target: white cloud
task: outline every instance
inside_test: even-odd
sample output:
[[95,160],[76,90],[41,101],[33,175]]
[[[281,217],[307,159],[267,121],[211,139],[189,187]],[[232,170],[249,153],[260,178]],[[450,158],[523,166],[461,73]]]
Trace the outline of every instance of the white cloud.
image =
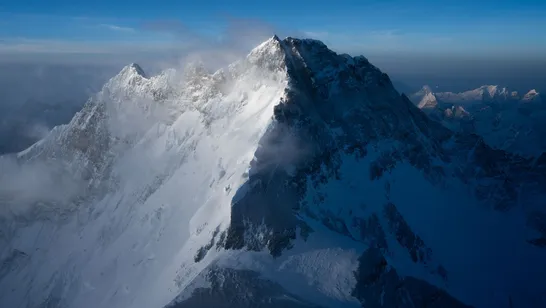
[[124,32],[129,32],[133,33],[136,32],[136,29],[130,27],[126,27],[109,24],[100,24],[99,27],[108,29],[113,31]]
[[302,31],[303,36],[307,37],[308,38],[316,39],[320,40],[327,39],[330,37],[330,33],[325,31]]
[[394,29],[389,29],[385,30],[376,30],[363,33],[364,37],[368,37],[376,40],[385,41],[392,41],[397,40],[403,38],[403,34],[398,30]]

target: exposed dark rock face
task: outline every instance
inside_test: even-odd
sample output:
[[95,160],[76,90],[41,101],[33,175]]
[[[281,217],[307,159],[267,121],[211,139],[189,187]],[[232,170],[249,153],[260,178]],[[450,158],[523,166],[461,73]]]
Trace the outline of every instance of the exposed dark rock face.
[[[455,134],[438,123],[428,119],[426,115],[413,105],[405,95],[400,96],[394,89],[388,78],[363,57],[352,58],[335,54],[319,41],[288,39],[278,42],[280,51],[285,53],[285,63],[292,81],[285,98],[275,109],[275,123],[262,140],[252,167],[260,171],[250,176],[246,187],[241,188],[243,197],[236,199],[233,204],[232,225],[227,237],[226,248],[243,248],[244,220],[259,226],[263,221],[271,230],[270,250],[278,254],[296,235],[295,229],[302,224],[292,215],[304,211],[306,206],[302,201],[308,184],[315,186],[340,177],[339,170],[342,155],[366,156],[369,148],[381,140],[397,142],[391,151],[383,152],[380,157],[372,162],[370,180],[375,181],[380,179],[400,162],[404,161],[423,171],[426,178],[433,183],[440,183],[446,175],[454,175],[475,188],[476,196],[491,204],[496,210],[507,210],[517,205],[518,185],[533,182],[546,183],[546,174],[540,171],[541,163],[489,148],[477,135]],[[304,141],[308,150],[304,158],[294,163],[296,174],[288,174],[283,166],[267,164],[276,153],[274,143],[288,133],[297,140]],[[316,217],[329,227],[348,234],[347,227],[335,223],[331,218]],[[333,130],[341,131],[336,135],[332,135]],[[277,221],[275,217],[285,217]]]
[[527,241],[532,244],[539,247],[546,248],[546,214],[539,212],[533,212],[528,215],[528,223],[529,227],[537,232],[538,236]]
[[[341,178],[339,170],[343,157],[349,155],[361,160],[382,141],[393,142],[392,150],[382,152],[378,159],[372,160],[369,177],[362,178],[371,181],[378,181],[400,163],[405,162],[422,171],[425,179],[440,186],[446,176],[454,176],[474,189],[476,197],[497,211],[506,211],[517,206],[519,195],[518,186],[546,182],[545,164],[539,159],[535,161],[490,148],[479,136],[453,132],[440,124],[431,120],[403,95],[399,95],[394,89],[388,77],[362,57],[353,58],[337,55],[320,42],[288,38],[277,43],[284,54],[291,82],[285,99],[275,107],[275,123],[263,138],[252,165],[258,171],[250,176],[246,187],[241,188],[241,197],[233,201],[232,224],[228,231],[225,248],[259,250],[266,246],[274,257],[280,255],[298,235],[297,229],[311,230],[299,217],[305,216],[321,222],[329,229],[376,248],[379,253],[388,251],[384,230],[376,216],[363,217],[353,214],[352,223],[339,218],[333,213],[316,208],[324,199],[318,192],[313,204],[304,200],[308,187],[316,187]],[[382,284],[392,284],[390,301],[385,307],[401,307],[412,302],[418,307],[458,307],[464,305],[430,284],[413,278],[400,279],[394,269],[381,272]],[[384,214],[388,222],[389,232],[393,233],[401,246],[406,248],[414,262],[429,266],[432,261],[432,252],[406,222],[393,204],[385,205]],[[297,140],[305,140],[307,149],[305,158],[293,163],[295,172],[288,173],[285,168],[266,164],[275,153],[269,146],[288,131]],[[250,226],[263,225],[269,232],[259,246],[250,245],[244,238]],[[378,303],[381,292],[365,291],[359,285],[360,299]],[[448,272],[437,263],[430,271],[447,280]],[[530,243],[541,246],[543,237]]]
[[383,252],[388,251],[388,246],[385,237],[385,233],[380,223],[378,216],[374,212],[368,219],[364,219],[359,217],[354,217],[354,226],[358,228],[360,232],[360,237],[364,243],[371,247],[376,248]]
[[[258,226],[262,221],[273,230],[270,251],[279,252],[278,245],[287,247],[290,240],[296,236],[295,228],[301,227],[301,222],[285,218],[295,216],[291,213],[304,212],[307,205],[301,203],[308,184],[317,185],[326,183],[331,179],[339,179],[339,168],[342,162],[341,156],[348,154],[363,158],[367,153],[367,147],[380,140],[389,139],[400,141],[407,145],[402,152],[387,153],[374,165],[372,178],[377,179],[398,161],[406,158],[421,168],[430,169],[430,155],[436,155],[439,151],[427,153],[424,149],[441,149],[434,138],[419,140],[413,121],[407,121],[407,108],[419,115],[418,121],[427,121],[426,116],[420,116],[419,111],[403,96],[398,95],[390,83],[389,79],[363,57],[349,58],[335,54],[320,42],[294,39],[290,38],[278,43],[286,56],[286,64],[292,83],[285,100],[275,107],[275,124],[262,140],[260,148],[255,154],[256,160],[253,167],[260,171],[250,176],[247,187],[243,187],[245,195],[233,203],[232,226],[227,238],[227,248],[240,248],[244,247],[242,222],[247,220]],[[274,142],[287,133],[294,135],[296,140],[304,141],[308,150],[304,158],[295,163],[295,175],[289,174],[277,165],[271,166],[268,162],[275,153],[271,148]],[[328,214],[319,219],[329,228],[348,234],[348,227],[335,222]],[[449,131],[441,127],[436,132],[422,124],[425,133],[439,135],[445,139],[449,138]],[[340,130],[340,134],[333,136],[331,130]],[[256,213],[256,217],[252,217],[258,208],[266,213]],[[284,217],[283,221],[275,221],[274,217]],[[432,141],[425,147],[420,143]],[[331,70],[330,75],[323,71]]]
[[375,248],[371,248],[363,253],[359,260],[360,264],[358,270],[355,274],[358,282],[352,294],[361,301],[363,307],[433,307],[442,308],[469,307],[443,291],[431,285],[424,281],[411,277],[400,277],[395,269],[390,266],[379,249]]
[[412,261],[418,263],[416,262],[426,263],[430,261],[432,257],[432,251],[428,248],[420,237],[413,233],[410,227],[396,208],[395,204],[388,203],[383,210],[388,222],[390,230],[395,236],[398,242],[409,251]]
[[207,252],[215,246],[216,243],[217,247],[222,244],[223,238],[221,235],[218,239],[219,231],[218,227],[213,233],[210,241],[206,246],[202,247],[198,250],[196,255],[194,256],[194,260],[195,262],[199,262],[206,256]]

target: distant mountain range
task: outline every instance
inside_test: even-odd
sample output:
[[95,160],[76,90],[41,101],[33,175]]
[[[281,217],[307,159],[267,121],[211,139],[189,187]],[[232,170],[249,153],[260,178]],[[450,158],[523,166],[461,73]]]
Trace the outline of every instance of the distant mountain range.
[[546,119],[546,103],[538,92],[533,89],[523,94],[495,85],[485,85],[475,89],[457,93],[449,92],[434,92],[429,86],[425,86],[419,91],[409,96],[413,103],[433,119],[454,130],[475,133],[483,137],[487,143],[494,147],[524,155],[538,155],[546,150],[546,128],[543,123]]

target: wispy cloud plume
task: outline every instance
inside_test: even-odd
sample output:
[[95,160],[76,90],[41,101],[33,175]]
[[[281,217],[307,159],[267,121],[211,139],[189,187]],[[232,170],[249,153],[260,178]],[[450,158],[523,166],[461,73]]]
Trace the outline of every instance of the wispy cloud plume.
[[122,32],[133,33],[137,31],[134,28],[121,26],[109,24],[100,24],[99,27],[102,28],[108,29],[114,31]]
[[188,24],[178,20],[123,20],[118,23],[114,20],[85,18],[68,18],[66,23],[82,29],[82,33],[89,35],[93,38],[84,40],[79,37],[62,38],[10,37],[0,37],[0,61],[10,58],[28,57],[34,54],[38,57],[56,57],[62,60],[69,55],[73,57],[80,56],[79,58],[116,57],[121,61],[141,62],[142,58],[166,59],[171,65],[174,58],[180,59],[190,54],[208,58],[206,62],[223,63],[229,63],[247,52],[253,47],[274,34],[283,35],[275,26],[257,19],[236,18],[231,16],[219,16],[214,23],[209,23],[202,26]]
[[364,36],[366,36],[379,40],[393,40],[400,39],[403,35],[400,30],[394,29],[387,29],[383,30],[377,30],[366,32],[365,31]]
[[304,37],[309,38],[321,40],[328,39],[330,38],[330,33],[326,31],[307,31],[303,30],[302,33]]
[[[186,44],[177,61],[184,63],[191,62],[201,62],[210,69],[215,69],[230,63],[245,55],[254,47],[260,43],[276,34],[280,36],[287,34],[274,26],[258,19],[238,18],[231,16],[219,16],[220,23],[206,27],[192,27],[179,20],[159,20],[143,23],[142,30],[147,31],[157,32],[171,37],[173,42],[185,42]],[[173,63],[169,63],[164,65],[168,67]]]

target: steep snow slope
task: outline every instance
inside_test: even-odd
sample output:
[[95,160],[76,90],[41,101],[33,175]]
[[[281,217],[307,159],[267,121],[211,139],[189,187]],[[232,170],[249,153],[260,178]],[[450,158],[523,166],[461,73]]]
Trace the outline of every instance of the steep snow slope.
[[[105,86],[67,126],[57,128],[47,139],[19,155],[24,165],[39,161],[58,161],[72,176],[88,181],[77,193],[79,200],[69,199],[30,208],[37,221],[23,221],[23,215],[7,219],[2,223],[3,234],[11,234],[3,245],[3,259],[16,255],[27,265],[3,274],[1,306],[38,306],[45,303],[53,306],[88,307],[151,307],[164,305],[176,295],[174,281],[177,269],[187,258],[193,261],[194,249],[201,247],[198,239],[223,223],[229,223],[229,201],[234,191],[228,188],[240,185],[262,135],[286,86],[286,72],[273,54],[256,54],[259,48],[247,60],[234,65],[224,72],[201,76],[190,70],[191,76],[180,80],[166,74],[147,79],[136,65],[128,66]],[[43,216],[47,206],[63,213],[71,213],[66,217]],[[15,200],[9,206],[17,208],[28,200]]]
[[488,144],[497,148],[524,155],[538,155],[546,150],[546,131],[542,124],[546,116],[546,104],[543,104],[539,93],[533,89],[521,97],[516,91],[509,92],[505,87],[501,89],[497,86],[483,86],[477,89],[460,93],[442,92],[432,93],[426,85],[423,89],[410,96],[413,102],[433,119],[440,122],[454,130],[476,133],[484,138]]
[[545,195],[546,154],[531,160],[491,149],[478,136],[455,133],[429,119],[404,96],[398,94],[387,76],[363,58],[335,54],[319,41],[274,37],[252,50],[247,58],[211,75],[199,67],[190,67],[182,74],[172,70],[148,79],[137,65],[128,66],[102,89],[68,125],[55,129],[48,137],[14,158],[3,158],[6,166],[18,170],[42,167],[57,173],[35,180],[40,187],[58,178],[74,185],[62,196],[12,187],[0,191],[3,214],[0,284],[0,306],[95,307],[412,307],[509,307],[509,303],[525,307],[544,306],[546,226],[541,201]]

